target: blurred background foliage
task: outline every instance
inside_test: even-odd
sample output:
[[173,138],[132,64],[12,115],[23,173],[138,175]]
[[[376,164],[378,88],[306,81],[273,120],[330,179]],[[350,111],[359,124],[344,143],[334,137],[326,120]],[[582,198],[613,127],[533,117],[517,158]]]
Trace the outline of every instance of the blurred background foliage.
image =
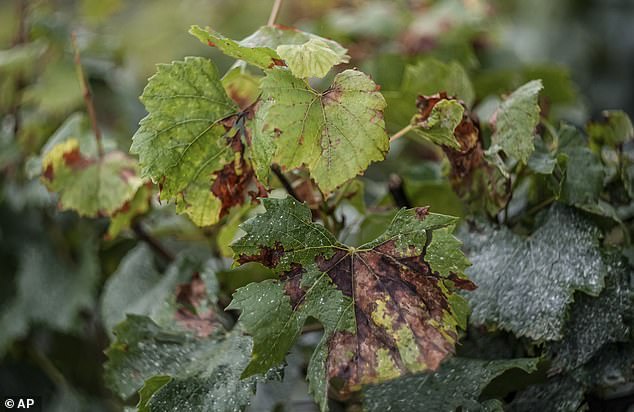
[[[232,38],[244,38],[266,22],[273,1],[253,0],[3,0],[0,4],[0,322],[0,394],[41,394],[47,410],[120,410],[125,406],[105,387],[102,376],[103,352],[110,340],[103,321],[104,288],[124,256],[149,232],[173,254],[183,250],[218,260],[223,301],[239,286],[271,275],[256,265],[231,269],[227,245],[236,233],[236,225],[249,210],[233,211],[224,227],[197,228],[182,216],[174,215],[172,206],[155,203],[139,225],[113,238],[106,238],[107,219],[82,219],[71,212],[57,212],[56,201],[35,176],[43,149],[52,136],[90,136],[70,41],[72,31],[77,33],[82,62],[93,90],[99,123],[108,146],[128,151],[131,137],[145,111],[137,98],[157,65],[191,55],[209,56],[225,72],[233,62],[186,33],[191,24],[208,25]],[[408,75],[405,67],[429,57],[461,63],[473,81],[473,100],[481,117],[490,116],[499,95],[509,92],[532,78],[543,78],[545,103],[559,117],[579,126],[605,109],[620,108],[634,116],[634,3],[628,0],[439,1],[287,0],[278,21],[337,40],[350,50],[351,64],[371,74],[388,100],[386,119],[392,133],[405,125],[413,112],[416,93],[425,91],[416,73]],[[403,141],[394,147],[385,163],[371,168],[364,179],[366,204],[376,212],[368,218],[354,220],[365,206],[351,201],[349,227],[341,235],[352,243],[374,238],[391,216],[388,179],[394,172],[405,180],[408,197],[416,204],[431,204],[433,211],[463,216],[463,211],[446,178],[437,150]],[[315,410],[301,378],[309,347],[316,341],[309,333],[292,354],[285,380],[260,390],[251,410]],[[168,262],[160,253],[155,255],[156,270],[163,271]]]

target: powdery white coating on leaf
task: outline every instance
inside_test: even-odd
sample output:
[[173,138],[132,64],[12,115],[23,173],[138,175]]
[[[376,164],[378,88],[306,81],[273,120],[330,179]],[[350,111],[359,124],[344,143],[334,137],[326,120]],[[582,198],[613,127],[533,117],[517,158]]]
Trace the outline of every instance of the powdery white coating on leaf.
[[533,143],[535,128],[539,122],[540,108],[538,104],[538,94],[543,88],[541,80],[533,80],[518,88],[502,102],[495,115],[495,132],[492,137],[492,144],[501,147],[505,153],[521,161],[526,164],[531,154],[534,150],[534,143]]
[[537,340],[560,340],[567,311],[575,289],[596,296],[602,290],[605,267],[599,248],[599,230],[590,222],[573,210],[560,205],[555,205],[549,209],[541,226],[527,239],[514,234],[507,228],[494,228],[489,225],[481,225],[460,237],[465,243],[467,254],[473,265],[467,271],[471,279],[478,285],[478,289],[467,295],[472,311],[470,322],[475,325],[494,324],[503,329]]
[[[254,338],[253,357],[243,376],[261,373],[282,362],[308,317],[313,317],[323,324],[325,333],[310,361],[308,371],[311,391],[324,411],[329,388],[345,398],[365,384],[383,381],[411,372],[436,369],[442,360],[452,352],[457,338],[457,327],[464,322],[464,313],[456,313],[455,288],[473,289],[473,284],[462,276],[468,263],[459,250],[460,243],[446,231],[457,221],[453,217],[431,214],[424,208],[401,210],[384,233],[375,240],[355,249],[341,244],[322,226],[312,222],[310,209],[290,198],[262,200],[267,211],[241,225],[245,235],[232,244],[238,263],[255,261],[271,268],[280,275],[280,279],[251,284],[237,291],[229,308],[242,310],[240,321]],[[425,248],[433,251],[426,255]]]
[[480,410],[478,399],[482,391],[492,380],[510,369],[518,368],[527,372],[532,372],[536,370],[538,359],[519,359],[491,361],[461,358],[448,359],[435,373],[428,373],[405,377],[381,384],[369,386],[364,392],[364,409],[370,412],[401,411],[418,411],[424,405],[425,410],[437,412],[452,412],[456,410]]
[[304,165],[310,169],[311,175],[323,191],[329,192],[364,171],[372,162],[383,160],[389,147],[383,116],[385,102],[376,85],[367,75],[355,70],[347,70],[337,75],[332,84],[325,92],[320,93],[311,88],[305,81],[295,78],[287,69],[273,69],[262,81],[262,103],[256,113],[254,125],[253,150],[258,176],[265,179],[268,175],[267,169],[272,162],[277,163],[286,168],[295,168]]

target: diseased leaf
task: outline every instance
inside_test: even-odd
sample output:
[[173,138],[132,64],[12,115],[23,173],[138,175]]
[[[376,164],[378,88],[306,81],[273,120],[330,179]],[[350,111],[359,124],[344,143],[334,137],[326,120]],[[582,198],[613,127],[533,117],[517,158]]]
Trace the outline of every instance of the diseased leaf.
[[251,339],[243,335],[238,328],[227,334],[217,316],[215,289],[197,273],[191,274],[192,265],[177,270],[189,274],[192,281],[176,286],[173,301],[161,299],[164,294],[154,295],[155,307],[162,304],[165,308],[163,316],[153,316],[157,321],[144,316],[129,315],[125,321],[116,326],[114,332],[116,339],[106,352],[108,360],[105,366],[105,375],[107,383],[118,395],[126,399],[139,389],[140,393],[139,411],[190,410],[242,411],[255,391],[256,378],[240,380],[239,375],[248,361],[248,355],[251,349]]
[[472,310],[470,322],[476,325],[493,324],[502,329],[512,331],[518,336],[525,336],[537,340],[557,340],[562,338],[562,331],[568,307],[576,290],[596,296],[602,291],[605,266],[598,248],[599,230],[593,224],[573,210],[556,204],[545,214],[543,222],[530,237],[525,239],[504,228],[495,229],[489,225],[476,225],[475,229],[460,238],[465,242],[467,255],[474,265],[468,270],[469,277],[478,285],[478,289],[467,296]]
[[243,66],[239,66],[233,68],[223,76],[221,82],[228,96],[243,110],[245,109],[256,101],[260,93],[259,89],[260,77],[248,73]]
[[431,95],[444,92],[449,96],[456,98],[465,102],[468,107],[471,107],[475,98],[474,90],[470,80],[463,67],[457,62],[444,63],[433,58],[426,58],[413,65],[407,66],[404,74],[401,90],[408,93],[414,93],[420,95]]
[[409,376],[378,385],[373,385],[364,390],[364,408],[370,412],[379,412],[393,410],[419,410],[423,405],[425,410],[441,412],[452,412],[458,410],[479,410],[479,404],[478,400],[481,393],[492,380],[510,369],[517,368],[529,373],[537,369],[538,359],[526,359],[498,360],[490,361],[462,358],[455,358],[445,361],[436,372]]
[[599,122],[592,122],[587,125],[586,130],[591,141],[599,145],[603,145],[616,146],[623,143],[628,140],[634,138],[634,128],[628,115],[622,111],[602,111],[603,120]]
[[[189,281],[194,273],[201,273],[203,277],[215,277],[211,261],[204,264],[186,254],[182,254],[161,273],[154,261],[153,252],[145,244],[140,244],[129,252],[122,260],[117,269],[109,278],[102,293],[101,311],[104,324],[109,332],[117,324],[125,320],[126,314],[142,315],[147,316],[156,322],[162,323],[166,317],[171,320],[173,308],[169,305],[170,299],[177,285]],[[171,301],[172,306],[176,303]]]
[[593,206],[597,205],[601,191],[603,188],[603,181],[605,174],[604,168],[598,156],[588,147],[587,140],[578,130],[569,125],[564,125],[560,131],[560,153],[566,156],[566,172],[565,179],[563,183],[561,197],[566,203],[577,206]]
[[460,149],[460,144],[454,135],[454,131],[463,119],[464,109],[458,101],[449,99],[445,93],[432,96],[419,96],[417,99],[417,107],[419,111],[411,120],[411,124],[414,125],[414,130],[422,137],[440,146],[446,146],[455,149]]
[[570,306],[570,313],[563,330],[563,339],[549,345],[548,350],[554,358],[551,367],[556,370],[562,370],[566,371],[577,368],[586,362],[607,343],[626,340],[629,336],[630,330],[625,321],[624,317],[632,309],[634,296],[630,283],[630,269],[615,252],[607,256],[606,260],[607,266],[606,287],[598,297],[592,297],[582,293],[576,293],[574,302]]
[[531,154],[534,150],[534,146],[533,141],[535,128],[539,121],[540,109],[538,103],[538,94],[543,87],[540,80],[533,80],[520,87],[505,99],[498,109],[495,115],[495,132],[492,137],[492,144],[498,146],[507,154],[521,161],[526,164]]
[[579,411],[584,401],[584,387],[570,377],[556,377],[543,384],[531,386],[517,395],[509,406],[509,411],[516,412],[532,412],[540,410],[558,412]]
[[329,386],[343,397],[365,385],[397,377],[405,373],[437,369],[442,360],[452,352],[457,338],[457,326],[464,317],[454,289],[473,289],[474,285],[462,276],[468,263],[459,250],[459,242],[451,236],[450,230],[456,218],[428,213],[426,208],[401,210],[384,233],[375,240],[355,249],[341,244],[322,226],[312,222],[310,209],[290,198],[282,199],[263,199],[266,212],[244,223],[240,228],[247,233],[232,245],[238,263],[257,261],[273,269],[281,278],[247,286],[237,291],[229,308],[242,310],[240,321],[254,338],[253,356],[242,376],[262,373],[282,362],[308,317],[312,317],[324,324],[324,336],[312,357],[308,369],[311,391],[324,410]]
[[287,65],[294,75],[298,77],[324,77],[334,65],[348,62],[347,50],[336,42],[293,28],[281,26],[263,26],[250,36],[241,41],[235,41],[227,38],[208,27],[204,30],[198,26],[192,26],[190,32],[202,42],[217,48],[226,55],[235,58],[264,69],[269,69],[275,66]]
[[150,199],[152,195],[152,186],[150,182],[148,182],[139,188],[133,198],[125,203],[117,210],[112,214],[110,223],[107,234],[107,238],[112,239],[116,237],[123,229],[130,227],[131,224],[134,218],[147,212],[150,208]]
[[328,192],[364,171],[371,162],[382,160],[389,147],[383,116],[385,102],[376,85],[368,76],[355,70],[347,70],[337,75],[329,88],[321,93],[311,88],[305,81],[295,78],[287,69],[276,69],[268,72],[262,83],[262,103],[256,113],[254,124],[253,153],[259,178],[267,179],[269,165],[274,162],[286,168],[295,168],[304,165],[310,169],[311,175],[323,191]]
[[43,160],[43,168],[42,179],[49,190],[60,193],[60,204],[63,209],[71,209],[76,211],[81,215],[92,217],[99,216],[109,216],[124,206],[126,202],[130,201],[143,183],[142,179],[137,176],[138,170],[137,162],[118,151],[109,152],[102,158],[88,158],[81,153],[78,139],[69,139],[50,150]]
[[253,172],[245,157],[245,148],[242,138],[245,132],[244,123],[248,114],[236,114],[238,108],[225,93],[216,68],[208,59],[189,57],[184,60],[167,65],[159,65],[157,74],[150,78],[141,98],[149,113],[140,123],[139,130],[134,134],[131,152],[138,155],[143,174],[160,184],[162,200],[176,199],[178,213],[185,213],[199,226],[215,224],[232,207],[246,201],[247,188],[252,184]]

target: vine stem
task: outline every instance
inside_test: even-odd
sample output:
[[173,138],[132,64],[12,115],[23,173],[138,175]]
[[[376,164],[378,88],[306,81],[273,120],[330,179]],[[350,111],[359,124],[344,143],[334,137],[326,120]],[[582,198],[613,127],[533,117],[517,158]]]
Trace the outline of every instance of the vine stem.
[[283,0],[275,0],[268,20],[267,25],[268,26],[272,26],[274,25],[280,11]]
[[409,125],[403,128],[390,137],[389,143],[390,142],[391,143],[399,138],[403,136],[413,129],[414,127],[413,125],[409,124]]
[[74,51],[74,62],[83,97],[88,113],[97,144],[99,158],[103,158],[104,154],[104,151],[101,132],[98,126],[95,108],[94,106],[93,97],[86,79],[81,63],[80,53],[77,41],[76,32],[73,31],[71,35],[71,40]]

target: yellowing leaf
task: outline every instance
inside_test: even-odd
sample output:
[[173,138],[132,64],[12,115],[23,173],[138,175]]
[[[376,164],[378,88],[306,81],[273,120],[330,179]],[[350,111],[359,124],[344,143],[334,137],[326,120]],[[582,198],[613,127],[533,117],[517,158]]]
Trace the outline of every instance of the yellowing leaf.
[[458,325],[464,323],[464,314],[456,309],[461,298],[453,292],[457,289],[471,289],[475,286],[462,275],[469,263],[460,251],[460,243],[449,232],[456,219],[448,216],[431,214],[424,208],[401,210],[383,234],[373,241],[356,248],[339,243],[323,226],[311,222],[311,209],[290,199],[263,199],[266,212],[244,223],[241,228],[246,234],[232,245],[238,262],[243,263],[255,261],[271,268],[280,276],[280,280],[271,280],[249,285],[237,291],[229,308],[242,310],[240,321],[254,338],[253,356],[242,376],[262,373],[282,362],[308,317],[313,317],[323,324],[325,333],[311,360],[308,373],[313,394],[324,407],[330,381],[333,390],[345,397],[365,384],[375,383],[408,373],[436,369],[444,358],[451,353],[456,342]]
[[142,179],[137,175],[138,167],[134,160],[117,151],[110,152],[100,159],[87,158],[80,152],[78,140],[71,138],[53,148],[45,157],[43,161],[43,181],[49,190],[59,192],[60,198],[60,204],[62,208],[75,210],[81,215],[92,217],[111,215],[132,198],[143,183]]
[[305,43],[300,45],[282,45],[278,46],[277,51],[281,58],[283,58],[291,71],[294,75],[301,78],[316,77],[324,77],[334,65],[348,61],[347,55],[343,58],[330,48],[324,41],[317,39],[312,39]]
[[149,113],[140,123],[140,127],[133,137],[131,152],[138,155],[143,174],[160,184],[162,200],[176,200],[178,212],[187,214],[193,222],[201,226],[216,223],[231,207],[244,201],[245,189],[252,182],[253,173],[244,156],[245,147],[242,140],[244,129],[239,122],[244,121],[245,114],[237,114],[238,108],[227,95],[220,80],[216,67],[208,59],[189,57],[182,61],[178,61],[168,65],[159,65],[158,71],[149,81],[141,98]]
[[382,160],[389,147],[383,116],[385,102],[376,85],[367,75],[355,70],[347,70],[337,75],[329,88],[323,92],[314,91],[304,80],[297,79],[286,69],[273,69],[262,81],[262,102],[256,113],[254,123],[253,154],[259,178],[268,178],[268,169],[271,163],[277,163],[286,168],[309,167],[312,176],[323,191],[329,192],[364,171],[371,162]]

